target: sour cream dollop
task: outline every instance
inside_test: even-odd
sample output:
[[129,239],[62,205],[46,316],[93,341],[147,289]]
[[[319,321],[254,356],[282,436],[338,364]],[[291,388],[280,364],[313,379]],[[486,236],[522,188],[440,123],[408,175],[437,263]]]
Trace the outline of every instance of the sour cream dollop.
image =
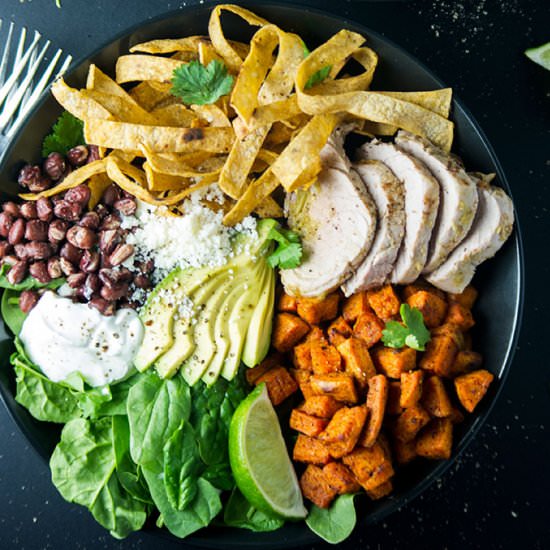
[[124,378],[132,368],[132,360],[143,339],[143,326],[136,312],[130,309],[121,309],[112,316],[104,316],[98,311],[83,304],[75,303],[52,292],[46,292],[30,312],[24,322],[19,336],[29,357],[51,381],[58,382],[67,379],[70,374],[78,372],[88,384],[94,387],[105,385]]

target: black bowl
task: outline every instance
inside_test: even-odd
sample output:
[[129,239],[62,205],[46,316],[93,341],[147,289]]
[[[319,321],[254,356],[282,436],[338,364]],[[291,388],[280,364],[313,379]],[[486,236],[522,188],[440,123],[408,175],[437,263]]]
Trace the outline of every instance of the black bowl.
[[[515,232],[498,255],[479,270],[474,282],[481,295],[475,309],[476,325],[474,335],[474,347],[484,355],[484,365],[497,379],[475,413],[456,429],[453,457],[447,461],[418,461],[400,470],[396,477],[395,490],[392,496],[377,502],[359,501],[357,530],[377,521],[404,505],[425,489],[447,469],[465,449],[485,421],[501,390],[511,364],[519,329],[523,298],[524,274],[522,249],[517,221]],[[313,47],[344,27],[367,36],[369,46],[379,54],[380,61],[372,89],[393,90],[428,90],[442,87],[443,83],[419,62],[399,47],[368,28],[310,8],[277,4],[250,6],[254,11],[285,29],[299,33],[308,45]],[[116,57],[127,53],[131,45],[154,38],[178,37],[182,35],[206,34],[210,5],[201,5],[166,14],[125,32],[75,66],[65,78],[73,86],[83,86],[89,63],[94,63],[108,73],[113,74]],[[0,169],[2,199],[16,192],[16,175],[23,161],[39,161],[41,140],[62,110],[47,93],[30,116],[10,146]],[[242,530],[212,527],[198,533],[188,539],[190,543],[203,547],[222,548],[280,548],[312,543],[316,538],[303,523],[289,524],[274,533],[257,534]],[[36,450],[47,461],[59,438],[60,426],[38,422],[14,401],[14,378],[8,359],[13,342],[6,329],[0,326],[0,346],[2,361],[0,368],[0,392],[11,415]],[[497,173],[496,183],[511,192],[495,154],[479,126],[467,110],[454,98],[452,117],[457,127],[453,151],[462,157],[469,170]],[[229,37],[248,40],[252,33],[250,27],[228,16]],[[151,527],[158,535],[172,537],[168,532]]]

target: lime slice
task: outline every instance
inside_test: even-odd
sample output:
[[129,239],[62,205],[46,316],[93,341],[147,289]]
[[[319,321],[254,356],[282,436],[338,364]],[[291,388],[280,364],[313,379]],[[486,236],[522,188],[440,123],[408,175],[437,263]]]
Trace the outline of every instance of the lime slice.
[[550,42],[549,42],[538,47],[529,49],[525,51],[525,55],[533,61],[548,70],[550,70]]
[[229,433],[229,455],[231,467],[238,487],[247,500],[256,508],[265,513],[288,519],[303,519],[307,514],[296,475],[287,451],[276,414],[270,401],[265,384],[260,384],[237,408],[231,421]]

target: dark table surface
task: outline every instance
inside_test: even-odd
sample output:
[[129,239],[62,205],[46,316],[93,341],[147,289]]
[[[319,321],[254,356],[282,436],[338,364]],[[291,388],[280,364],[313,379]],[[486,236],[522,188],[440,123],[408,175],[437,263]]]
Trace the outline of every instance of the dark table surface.
[[[527,283],[523,324],[514,362],[504,389],[485,426],[458,462],[420,497],[379,524],[357,533],[340,547],[345,548],[399,549],[510,548],[541,549],[550,548],[550,523],[548,513],[550,446],[550,367],[548,359],[549,300],[547,286],[550,276],[550,73],[524,58],[523,50],[550,40],[550,0],[469,0],[377,1],[305,0],[301,2],[365,24],[398,43],[421,60],[451,86],[481,124],[500,159],[512,189],[525,247]],[[146,533],[133,535],[121,543],[114,540],[79,506],[66,504],[51,485],[48,467],[24,438],[4,409],[0,406],[0,548],[158,548],[182,548],[190,546],[159,539]],[[196,3],[158,0],[62,0],[62,9],[56,8],[54,0],[0,0],[0,17],[38,30],[76,58],[86,55],[114,34],[153,16]],[[325,548],[320,542],[310,548]]]

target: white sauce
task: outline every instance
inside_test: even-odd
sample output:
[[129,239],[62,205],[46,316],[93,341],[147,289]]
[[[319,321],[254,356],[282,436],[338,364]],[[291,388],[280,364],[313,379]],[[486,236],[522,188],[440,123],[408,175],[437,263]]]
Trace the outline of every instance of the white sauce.
[[69,375],[75,372],[80,373],[86,382],[93,387],[102,386],[124,378],[132,368],[132,360],[143,339],[143,326],[136,312],[130,309],[121,309],[112,316],[104,316],[98,311],[83,304],[74,303],[69,299],[61,297],[52,292],[46,292],[30,312],[24,323],[20,334],[20,338],[30,359],[37,365],[48,378],[55,382],[67,379]]

